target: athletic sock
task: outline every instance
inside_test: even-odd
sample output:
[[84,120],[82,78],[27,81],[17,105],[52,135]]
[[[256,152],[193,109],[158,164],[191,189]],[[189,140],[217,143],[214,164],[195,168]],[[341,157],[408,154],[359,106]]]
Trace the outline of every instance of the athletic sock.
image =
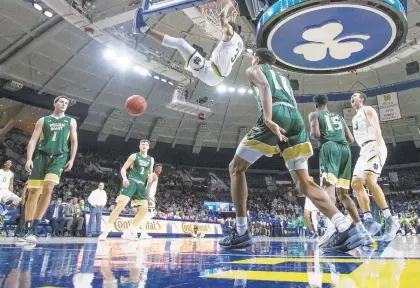
[[363,232],[364,230],[365,232],[365,228],[362,222],[360,221],[355,223],[356,227],[358,230]]
[[366,211],[368,212],[364,212],[363,219],[366,220],[371,220],[373,219],[372,215],[370,211]]
[[236,220],[236,231],[237,231],[239,236],[240,236],[244,235],[248,228],[248,226],[247,217],[237,217]]
[[351,224],[350,222],[342,213],[338,212],[331,218],[331,221],[336,228],[339,232],[343,232],[347,230],[350,226]]
[[382,208],[382,212],[385,218],[388,218],[392,216],[389,208],[388,207],[383,209]]

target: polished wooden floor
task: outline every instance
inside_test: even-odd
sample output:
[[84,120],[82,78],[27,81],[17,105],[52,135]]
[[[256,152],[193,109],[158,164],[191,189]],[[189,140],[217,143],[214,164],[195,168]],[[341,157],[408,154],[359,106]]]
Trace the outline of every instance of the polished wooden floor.
[[255,246],[245,250],[225,251],[220,249],[216,239],[154,239],[129,242],[117,238],[98,243],[96,239],[70,238],[40,238],[39,244],[33,245],[18,243],[12,238],[4,238],[0,240],[0,287],[183,287],[326,287],[407,288],[420,287],[420,236],[400,236],[390,243],[377,242],[373,248],[358,249],[348,253],[324,254],[316,248],[316,242],[300,238],[259,238]]

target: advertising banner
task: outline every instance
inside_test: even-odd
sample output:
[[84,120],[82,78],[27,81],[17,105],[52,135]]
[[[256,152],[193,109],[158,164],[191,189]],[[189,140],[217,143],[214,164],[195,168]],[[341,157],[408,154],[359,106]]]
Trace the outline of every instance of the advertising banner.
[[[194,223],[193,221],[184,221],[172,219],[158,219],[154,218],[148,220],[137,229],[138,234],[145,231],[149,234],[168,234],[168,237],[185,236],[193,231]],[[132,224],[134,215],[121,215],[116,221],[113,226],[107,228],[110,230],[110,236],[119,235]],[[198,231],[210,236],[221,236],[223,235],[221,227],[219,223],[202,222],[198,221]],[[101,230],[103,231],[108,225],[109,215],[103,215],[102,216]],[[90,213],[85,213],[85,223],[89,223]]]

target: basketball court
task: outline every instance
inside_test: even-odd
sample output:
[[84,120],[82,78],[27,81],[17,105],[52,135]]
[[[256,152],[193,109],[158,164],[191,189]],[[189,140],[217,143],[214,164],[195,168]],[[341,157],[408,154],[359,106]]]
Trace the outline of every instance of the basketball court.
[[0,255],[2,262],[0,269],[0,287],[13,287],[8,285],[19,283],[19,287],[214,287],[355,287],[359,288],[386,287],[415,288],[420,280],[418,269],[420,265],[420,254],[418,248],[418,236],[397,237],[392,243],[377,242],[372,249],[363,250],[355,250],[349,253],[323,255],[316,247],[316,242],[299,238],[259,238],[255,247],[244,250],[222,251],[217,244],[218,239],[206,238],[195,240],[186,238],[156,239],[129,242],[118,239],[110,239],[105,242],[98,242],[94,239],[40,239],[39,244],[20,246],[11,239],[1,240]]

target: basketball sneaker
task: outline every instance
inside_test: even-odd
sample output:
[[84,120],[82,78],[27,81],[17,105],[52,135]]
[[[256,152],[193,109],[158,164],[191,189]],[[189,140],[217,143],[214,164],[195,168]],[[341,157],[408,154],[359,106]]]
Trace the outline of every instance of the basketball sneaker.
[[382,225],[373,220],[373,218],[369,218],[364,221],[364,225],[369,235],[373,237],[379,232],[382,226]]
[[239,249],[248,247],[256,243],[255,242],[255,241],[248,229],[247,230],[242,236],[239,236],[236,229],[231,229],[230,234],[224,238],[219,241],[219,244],[222,249],[230,250],[231,249]]
[[133,23],[133,32],[131,32],[135,35],[147,32],[147,29],[145,32],[144,30],[147,26],[146,22],[144,20],[144,8],[141,8],[137,9]]
[[396,236],[396,234],[400,227],[397,221],[391,216],[392,217],[385,218],[385,230],[383,235],[381,239],[381,241],[392,241]]
[[366,240],[365,235],[357,229],[357,228],[353,222],[346,231],[342,232],[336,231],[328,240],[325,244],[318,246],[325,252],[331,252],[335,251],[344,252],[354,249],[364,244]]
[[109,232],[107,228],[105,228],[102,232],[98,238],[98,241],[105,241],[107,238]]
[[152,237],[147,233],[142,232],[139,238],[142,239],[152,239]]
[[25,237],[25,241],[26,241],[30,243],[37,243],[37,238],[35,234],[36,233],[32,233],[34,232],[30,230],[26,235]]
[[325,243],[327,243],[330,238],[336,231],[336,230],[333,224],[331,223],[330,223],[327,228],[327,229],[324,234],[319,240],[318,245],[319,246],[325,245]]

